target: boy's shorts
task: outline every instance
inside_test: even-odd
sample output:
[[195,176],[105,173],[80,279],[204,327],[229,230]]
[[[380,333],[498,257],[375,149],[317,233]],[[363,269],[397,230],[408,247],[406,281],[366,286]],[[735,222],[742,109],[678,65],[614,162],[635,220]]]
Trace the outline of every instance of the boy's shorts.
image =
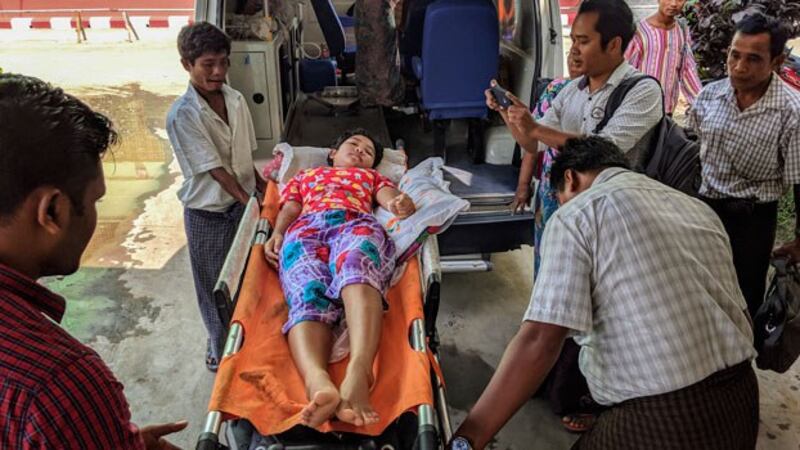
[[303,321],[315,321],[333,325],[339,321],[343,313],[341,290],[350,284],[368,284],[384,295],[395,267],[395,245],[384,229],[372,215],[348,210],[332,210],[303,215],[292,224],[286,234],[280,254],[280,280],[289,309],[289,317],[282,330],[285,334],[295,325]]

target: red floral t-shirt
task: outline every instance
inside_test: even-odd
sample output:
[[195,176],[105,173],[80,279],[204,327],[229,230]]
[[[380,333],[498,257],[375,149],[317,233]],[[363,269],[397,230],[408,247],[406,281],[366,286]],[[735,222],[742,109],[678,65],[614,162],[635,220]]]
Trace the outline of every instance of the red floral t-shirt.
[[393,183],[386,177],[374,169],[352,168],[317,167],[303,171],[290,180],[283,189],[280,202],[281,206],[289,201],[294,201],[302,204],[302,214],[338,209],[352,210],[368,214],[372,213],[375,197],[378,191],[385,187],[394,187]]

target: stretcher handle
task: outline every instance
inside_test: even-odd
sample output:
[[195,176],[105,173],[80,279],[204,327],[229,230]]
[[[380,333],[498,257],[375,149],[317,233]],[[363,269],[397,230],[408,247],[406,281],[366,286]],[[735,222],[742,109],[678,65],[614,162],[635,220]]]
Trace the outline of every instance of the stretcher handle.
[[206,432],[200,435],[200,437],[196,446],[196,450],[222,450],[227,448],[219,443],[218,437],[216,433]]
[[414,445],[413,450],[438,450],[438,435],[436,429],[433,425],[428,425],[420,428],[421,430],[416,439]]

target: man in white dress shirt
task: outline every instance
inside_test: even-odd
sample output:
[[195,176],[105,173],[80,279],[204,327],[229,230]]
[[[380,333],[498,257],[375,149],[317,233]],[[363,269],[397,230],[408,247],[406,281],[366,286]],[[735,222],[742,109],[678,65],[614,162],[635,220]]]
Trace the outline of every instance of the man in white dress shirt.
[[243,95],[225,84],[229,64],[230,38],[218,28],[205,22],[184,26],[178,37],[178,48],[183,66],[190,76],[190,82],[186,93],[175,101],[167,117],[167,132],[185,180],[177,195],[184,206],[184,220],[196,292],[201,315],[209,335],[206,363],[209,370],[215,371],[220,360],[225,337],[224,327],[219,318],[212,294],[214,286],[234,237],[245,206],[256,190],[263,190],[263,182],[254,167],[252,153],[257,147],[252,119]]
[[[530,113],[530,109],[513,96],[514,105],[509,108],[506,115],[487,92],[487,105],[502,114],[518,143],[528,152],[543,151],[548,147],[561,148],[568,138],[595,135],[609,139],[627,154],[632,163],[637,164],[650,144],[651,131],[663,116],[663,95],[659,85],[654,79],[643,80],[631,88],[611,118],[604,120],[606,105],[613,91],[623,80],[643,75],[624,60],[624,53],[636,30],[632,12],[623,0],[587,0],[582,2],[571,31],[572,45],[569,55],[578,72],[585,74],[566,86],[555,99],[543,118],[537,122]],[[604,127],[597,127],[604,122]]]

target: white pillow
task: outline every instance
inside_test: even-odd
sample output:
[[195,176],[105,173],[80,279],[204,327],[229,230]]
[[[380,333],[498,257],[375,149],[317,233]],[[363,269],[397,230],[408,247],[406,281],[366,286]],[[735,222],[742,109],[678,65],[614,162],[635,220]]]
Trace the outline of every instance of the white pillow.
[[395,242],[398,256],[400,260],[405,260],[413,254],[412,246],[421,244],[418,239],[430,232],[441,233],[449,227],[461,211],[469,209],[469,202],[449,192],[449,182],[445,181],[442,169],[444,163],[442,158],[435,157],[427,159],[406,173],[402,178],[398,186],[401,191],[409,195],[415,203],[416,213],[405,219],[398,219],[390,212],[380,207],[375,210],[375,216]]
[[[278,182],[281,188],[302,170],[328,165],[327,159],[331,149],[316,147],[293,147],[286,143],[278,143],[273,150],[273,155],[282,154],[283,158],[278,174]],[[407,167],[407,158],[404,151],[385,148],[383,157],[376,169],[395,183],[399,183]]]

